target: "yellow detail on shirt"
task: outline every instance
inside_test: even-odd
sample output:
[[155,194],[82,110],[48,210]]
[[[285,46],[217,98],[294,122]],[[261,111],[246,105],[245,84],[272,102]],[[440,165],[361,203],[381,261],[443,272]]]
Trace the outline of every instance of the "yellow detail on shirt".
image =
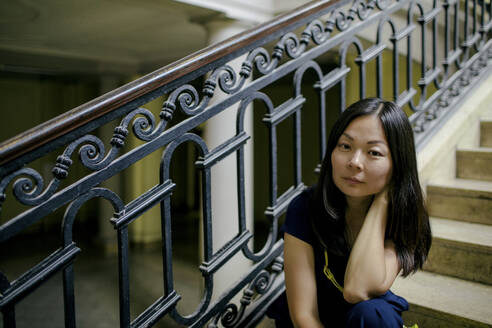
[[336,280],[333,274],[328,267],[328,255],[326,249],[324,253],[325,257],[325,265],[323,271],[326,276],[334,285],[339,291],[343,293],[343,288]]
[[[326,276],[333,284],[339,291],[343,293],[343,288],[336,280],[333,274],[328,267],[328,255],[326,250],[324,251],[325,261],[325,265],[323,271]],[[403,328],[419,328],[417,324],[412,325],[414,326],[408,327],[406,327],[404,324]]]

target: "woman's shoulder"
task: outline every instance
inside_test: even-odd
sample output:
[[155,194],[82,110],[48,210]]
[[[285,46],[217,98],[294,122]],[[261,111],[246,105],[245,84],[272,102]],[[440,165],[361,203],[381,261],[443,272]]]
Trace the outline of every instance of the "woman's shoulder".
[[291,201],[287,210],[285,222],[282,228],[282,232],[286,232],[312,245],[314,240],[314,234],[312,230],[310,215],[310,204],[314,191],[314,187],[308,187]]
[[304,209],[308,209],[309,207],[309,203],[312,196],[314,189],[313,185],[312,187],[305,188],[302,192],[292,199],[292,200],[289,205],[288,210]]

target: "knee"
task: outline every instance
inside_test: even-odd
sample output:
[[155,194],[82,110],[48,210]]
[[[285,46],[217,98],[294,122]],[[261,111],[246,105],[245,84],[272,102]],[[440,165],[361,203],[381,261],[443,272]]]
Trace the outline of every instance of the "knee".
[[371,299],[369,300],[363,301],[356,304],[351,308],[347,314],[347,327],[353,328],[366,327],[382,327],[381,322],[382,324],[383,319],[380,314],[379,307],[381,307],[381,300],[377,299]]
[[376,299],[372,299],[355,304],[349,311],[347,315],[346,327],[351,328],[356,328],[365,327],[370,328],[393,327],[402,327],[403,323],[400,314],[395,311],[385,300],[377,298]]

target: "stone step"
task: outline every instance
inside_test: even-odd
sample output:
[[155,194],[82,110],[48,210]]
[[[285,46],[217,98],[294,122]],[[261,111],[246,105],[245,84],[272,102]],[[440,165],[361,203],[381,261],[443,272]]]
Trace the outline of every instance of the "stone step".
[[265,316],[256,327],[257,328],[275,328],[275,321],[272,319]]
[[427,205],[430,216],[492,225],[492,182],[487,181],[464,179],[454,179],[440,182],[430,182],[427,186]]
[[480,122],[480,146],[483,147],[492,147],[492,118],[488,118],[486,119],[481,119]]
[[420,271],[406,278],[397,277],[391,291],[407,299],[410,304],[410,311],[404,312],[402,317],[407,327],[417,323],[421,328],[434,327],[459,328],[467,327],[472,328],[492,327],[492,286],[468,281],[424,271]]
[[481,224],[464,222],[453,220],[437,218],[431,218],[431,225],[433,237],[433,241],[429,257],[423,269],[434,272],[468,280],[492,285],[492,226]]
[[456,173],[458,178],[483,180],[492,181],[492,148],[480,147],[482,148],[464,149],[458,149],[456,153]]

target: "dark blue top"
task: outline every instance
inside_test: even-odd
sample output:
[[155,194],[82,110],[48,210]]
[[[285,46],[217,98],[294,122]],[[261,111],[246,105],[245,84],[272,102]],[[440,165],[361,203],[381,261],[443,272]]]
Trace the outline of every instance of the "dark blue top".
[[[309,244],[313,247],[315,263],[315,269],[317,292],[318,310],[321,322],[327,327],[343,327],[346,314],[352,305],[344,300],[342,292],[338,290],[326,276],[323,271],[325,264],[324,250],[317,240],[312,227],[310,219],[309,201],[314,192],[314,188],[309,188],[293,199],[288,208],[285,222],[280,231],[282,234],[286,232],[295,237]],[[285,293],[274,302],[266,314],[272,318],[277,320],[277,327],[293,327],[289,315]],[[336,281],[343,286],[345,270],[348,260],[348,256],[338,256],[328,252],[328,258],[329,268],[335,277]]]

